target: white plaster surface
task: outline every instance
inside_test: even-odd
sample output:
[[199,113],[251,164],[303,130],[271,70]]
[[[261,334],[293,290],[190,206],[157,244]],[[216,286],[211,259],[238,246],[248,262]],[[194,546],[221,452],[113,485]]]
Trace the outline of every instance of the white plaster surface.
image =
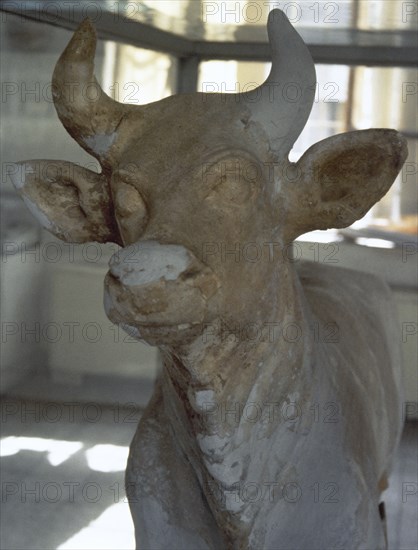
[[25,185],[26,181],[26,175],[32,167],[30,164],[31,163],[21,162],[16,163],[17,171],[10,174],[10,177],[15,188],[18,190],[22,189]]
[[140,340],[141,339],[141,335],[139,330],[138,327],[133,326],[125,323],[121,323],[119,326],[130,336],[133,338]]
[[105,155],[108,151],[115,141],[117,137],[117,132],[114,132],[110,134],[98,134],[91,136],[82,138],[87,145],[89,147],[96,153],[99,155]]
[[186,249],[179,245],[162,245],[155,241],[143,241],[124,248],[112,257],[109,264],[111,273],[121,281],[124,285],[133,286],[146,285],[162,279],[168,281],[177,279],[180,274],[185,271],[189,264],[190,258]]

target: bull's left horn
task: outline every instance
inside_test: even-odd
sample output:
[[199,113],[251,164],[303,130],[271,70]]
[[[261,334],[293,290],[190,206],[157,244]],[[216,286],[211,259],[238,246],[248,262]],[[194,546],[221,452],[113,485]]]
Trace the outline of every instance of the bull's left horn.
[[129,107],[110,98],[101,88],[93,74],[96,43],[96,31],[87,17],[79,26],[57,63],[53,74],[52,85],[54,102],[59,118],[68,132],[80,145],[101,162],[105,161],[108,152],[116,140],[116,129],[122,118],[127,112]]
[[271,149],[278,157],[282,158],[287,155],[305,125],[310,113],[314,100],[316,81],[315,67],[310,52],[301,37],[292,26],[284,13],[278,9],[270,11],[267,25],[272,57],[272,64],[271,71],[265,83],[255,89],[245,93],[238,94],[238,99],[245,102],[251,113],[251,120],[261,125],[268,135]]

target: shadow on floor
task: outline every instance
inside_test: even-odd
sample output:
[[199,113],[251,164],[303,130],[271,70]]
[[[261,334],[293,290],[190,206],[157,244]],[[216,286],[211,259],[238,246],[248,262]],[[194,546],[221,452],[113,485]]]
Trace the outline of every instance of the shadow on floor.
[[[2,487],[1,548],[5,550],[90,549],[108,549],[129,550],[134,548],[133,528],[124,491],[124,473],[128,449],[141,413],[136,406],[102,405],[92,402],[65,401],[61,402],[21,400],[5,396],[2,403],[2,454],[1,479]],[[390,550],[414,550],[418,548],[417,525],[417,422],[407,422],[390,480],[389,488],[383,495],[386,509]]]

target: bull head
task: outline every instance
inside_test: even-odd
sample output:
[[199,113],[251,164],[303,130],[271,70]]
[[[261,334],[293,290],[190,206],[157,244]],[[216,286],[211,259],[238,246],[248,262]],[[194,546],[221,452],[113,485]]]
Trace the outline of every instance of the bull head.
[[[273,310],[281,277],[280,262],[271,262],[271,257],[254,263],[235,256],[237,243],[255,243],[261,247],[272,242],[284,247],[297,236],[309,230],[346,227],[364,215],[386,193],[401,168],[407,153],[405,141],[395,130],[375,129],[347,133],[328,138],[311,147],[296,164],[288,161],[288,153],[305,125],[313,103],[315,87],[315,69],[307,47],[280,10],[271,11],[267,28],[272,52],[272,69],[264,85],[247,93],[221,95],[197,93],[177,95],[143,106],[123,105],[105,95],[93,75],[96,35],[88,19],[81,24],[57,63],[53,77],[54,102],[61,122],[76,141],[100,162],[103,171],[99,174],[64,161],[33,160],[19,163],[20,169],[13,181],[22,197],[44,227],[63,240],[71,242],[115,242],[123,247],[111,260],[106,282],[105,307],[110,320],[131,327],[139,337],[153,344],[176,344],[193,336],[202,324],[221,318],[227,321],[252,321],[261,314],[266,321]],[[224,243],[230,261],[220,254],[208,254],[207,243]]]

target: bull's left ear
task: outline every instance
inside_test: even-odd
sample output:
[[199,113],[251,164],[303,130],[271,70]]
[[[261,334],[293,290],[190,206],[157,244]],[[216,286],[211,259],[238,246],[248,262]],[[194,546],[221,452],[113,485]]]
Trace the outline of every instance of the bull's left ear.
[[66,161],[46,160],[30,160],[17,163],[11,177],[13,184],[31,212],[43,227],[62,240],[69,242],[79,243],[95,241],[102,243],[109,242],[121,243],[120,237],[114,217],[114,211],[107,180],[105,176]]
[[351,132],[330,137],[310,147],[294,166],[294,179],[286,183],[286,193],[289,197],[288,208],[289,239],[293,238],[305,232],[317,229],[340,228],[348,226],[365,215],[370,208],[386,194],[399,172],[407,156],[407,148],[406,139],[395,130],[383,129],[372,129]]

